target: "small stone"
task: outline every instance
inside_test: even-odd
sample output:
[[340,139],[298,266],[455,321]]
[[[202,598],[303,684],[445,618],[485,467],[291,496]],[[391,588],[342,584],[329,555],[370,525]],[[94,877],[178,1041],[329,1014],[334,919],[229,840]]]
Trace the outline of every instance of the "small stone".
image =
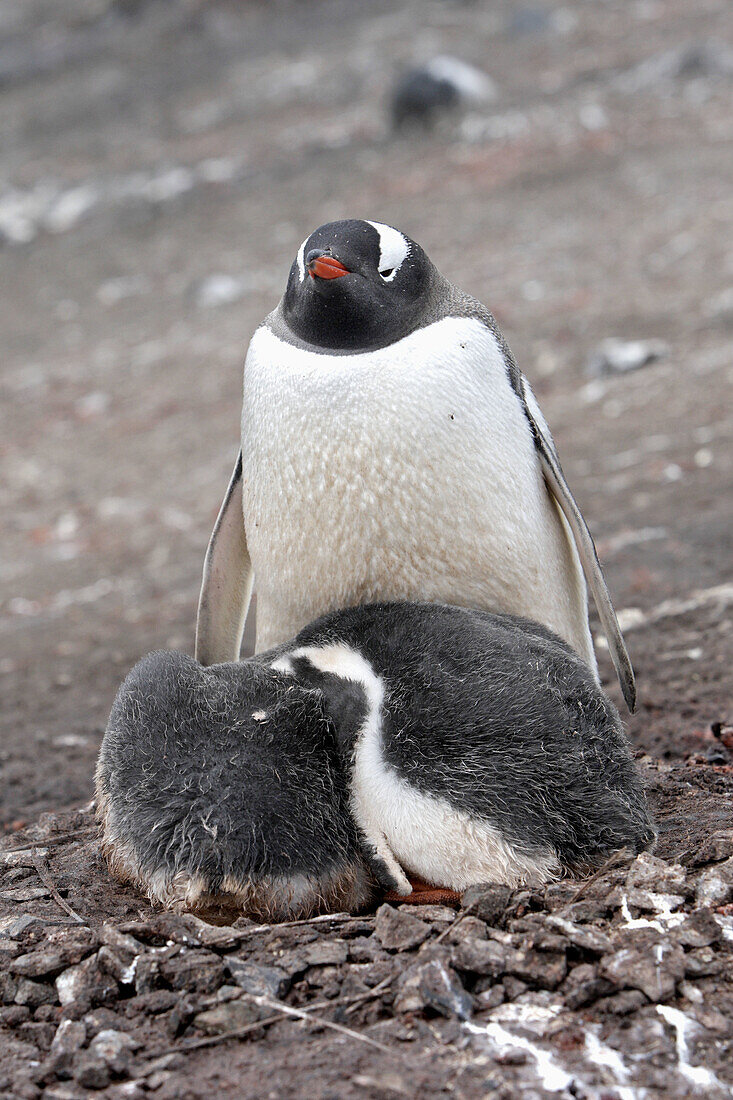
[[656,893],[656,892],[635,887],[630,887],[621,893],[621,905],[625,899],[627,906],[638,911],[654,914],[656,916],[662,911],[666,910],[671,912],[678,909],[684,902],[685,898],[683,894]]
[[701,873],[698,877],[695,890],[697,906],[713,908],[729,903],[733,898],[733,857]]
[[704,1028],[719,1035],[730,1037],[733,1032],[733,1022],[728,1015],[725,1014],[715,1007],[702,1004],[694,1008],[693,1014],[697,1022]]
[[219,957],[213,953],[197,949],[187,954],[180,954],[163,962],[160,969],[161,976],[175,989],[184,989],[191,992],[214,993],[225,980],[225,966]]
[[179,994],[177,1002],[170,1013],[165,1019],[165,1025],[168,1035],[173,1039],[187,1026],[196,1013],[201,1009],[200,998],[183,996]]
[[[254,1003],[240,1000],[236,1000],[199,1013],[194,1018],[193,1022],[195,1027],[207,1034],[212,1035],[221,1034],[247,1026],[258,1021],[261,1017],[259,1007]],[[252,1034],[257,1034],[255,1029]]]
[[287,974],[291,979],[295,979],[298,975],[302,975],[307,969],[309,965],[307,961],[302,947],[295,947],[283,951],[277,954],[277,967]]
[[23,885],[0,890],[0,900],[16,903],[24,902],[28,902],[51,896],[50,892],[47,888],[37,886]]
[[160,913],[150,922],[147,931],[147,936],[151,934],[164,942],[171,942],[187,947],[201,947],[223,951],[228,951],[238,946],[246,934],[244,928],[235,928],[231,926],[213,926],[192,914]]
[[54,1083],[46,1088],[43,1093],[43,1100],[87,1100],[88,1093],[74,1085]]
[[526,1064],[528,1060],[528,1053],[518,1047],[511,1047],[505,1050],[500,1049],[497,1053],[493,1055],[493,1059],[498,1065],[517,1066],[521,1066]]
[[84,1051],[76,1061],[73,1073],[74,1079],[83,1087],[97,1090],[105,1088],[109,1085],[111,1078],[110,1070],[104,1060]]
[[630,989],[601,999],[596,1002],[596,1010],[601,1013],[622,1016],[629,1015],[648,1003],[646,996],[640,990]]
[[19,979],[12,976],[7,972],[0,971],[0,1002],[6,1004],[10,1004],[14,1003],[19,984]]
[[108,1067],[111,1073],[116,1076],[128,1075],[132,1064],[133,1050],[139,1047],[140,1043],[124,1032],[109,1029],[98,1032],[90,1044],[89,1050],[91,1055],[102,1060]]
[[[13,1090],[12,1093],[2,1092],[3,1100],[38,1100],[41,1094],[40,1090],[33,1080],[26,1077],[17,1076],[13,1079],[12,1086]],[[49,1096],[49,1092],[45,1092],[44,1097]]]
[[129,999],[125,1003],[125,1008],[127,1015],[135,1016],[139,1011],[149,1015],[155,1015],[170,1010],[178,1001],[181,995],[169,990],[158,989]]
[[60,1003],[65,1006],[75,1001],[82,1003],[97,1004],[108,1003],[116,999],[118,992],[117,982],[100,968],[96,956],[91,956],[82,962],[63,971],[56,979],[56,987]]
[[23,914],[19,916],[12,915],[0,918],[0,935],[9,939],[20,937],[31,925],[43,923],[40,918],[29,914]]
[[226,961],[231,975],[236,984],[247,993],[281,999],[288,991],[291,984],[291,979],[284,971],[277,967],[263,965],[247,962],[230,956]]
[[724,968],[724,960],[720,957],[709,947],[696,948],[684,955],[684,968],[686,977],[695,978],[714,976],[722,972]]
[[241,997],[243,992],[241,988],[235,985],[224,985],[219,988],[215,995],[217,1002],[224,1003]]
[[349,956],[352,961],[356,963],[367,963],[377,961],[382,961],[390,957],[373,935],[353,940],[349,945]]
[[58,1026],[51,1045],[47,1065],[50,1072],[63,1079],[71,1076],[72,1065],[75,1054],[83,1047],[86,1040],[86,1025],[80,1021],[65,1020]]
[[567,971],[567,960],[564,952],[548,951],[542,951],[531,949],[520,949],[507,953],[506,969],[508,973],[521,980],[544,989],[554,989],[565,978]]
[[42,1051],[46,1051],[50,1048],[56,1029],[52,1023],[29,1021],[20,1025],[18,1029],[20,1038],[31,1043]]
[[488,883],[474,885],[468,888],[461,896],[461,909],[470,909],[476,916],[490,924],[497,923],[506,911],[513,891],[508,886]]
[[121,1026],[121,1021],[116,1012],[109,1008],[105,1007],[99,1007],[84,1014],[83,1021],[87,1028],[88,1036],[91,1037],[106,1029],[119,1030],[127,1030],[127,1027]]
[[571,971],[563,987],[564,996],[566,1007],[572,1010],[577,1010],[593,1003],[599,999],[612,993],[616,987],[614,983],[605,978],[600,977],[595,966],[588,964],[580,964]]
[[63,951],[50,948],[22,955],[12,961],[9,968],[13,973],[30,978],[48,976],[54,976],[74,962],[78,963],[79,959],[74,960],[67,958]]
[[153,1073],[148,1075],[145,1080],[145,1086],[148,1091],[156,1091],[174,1077],[172,1071],[158,1070]]
[[134,986],[137,994],[144,994],[154,991],[162,984],[161,967],[161,959],[154,955],[139,955],[137,960],[133,977]]
[[600,968],[601,976],[606,977],[618,987],[638,989],[653,1003],[662,1003],[674,996],[676,985],[685,975],[685,956],[682,949],[667,942],[652,944],[648,949],[634,948],[625,948],[603,959]]
[[342,972],[339,967],[331,966],[310,968],[305,977],[305,981],[309,987],[319,990],[320,999],[331,999],[339,996],[342,977]]
[[607,893],[603,898],[584,898],[563,908],[560,915],[575,923],[585,923],[604,919],[610,912],[609,897]]
[[433,959],[427,962],[413,966],[404,974],[400,982],[394,1004],[395,1010],[399,1013],[418,1011],[429,1008],[447,1017],[455,1017],[465,1020],[470,1018],[473,1007],[472,998],[463,987],[455,971],[438,959]]
[[340,995],[345,998],[360,996],[368,992],[369,987],[359,973],[357,967],[350,967],[347,971],[341,986]]
[[145,1085],[148,1082],[142,1083],[134,1081],[127,1081],[110,1086],[105,1093],[105,1100],[146,1100],[147,1092]]
[[498,977],[507,971],[507,949],[494,941],[477,939],[465,939],[453,946],[451,954],[451,961],[457,969],[485,976]]
[[508,974],[503,980],[502,984],[506,1001],[515,1001],[518,997],[522,995],[527,991],[528,987],[526,983]]
[[97,953],[97,960],[102,970],[109,974],[119,982],[126,985],[133,984],[137,967],[134,958],[130,961],[128,952],[118,950],[104,944]]
[[685,870],[680,864],[668,862],[648,852],[643,852],[637,856],[629,866],[626,877],[626,885],[628,889],[639,888],[659,894],[669,893],[674,894],[685,894],[686,878]]
[[390,904],[384,904],[377,910],[375,924],[375,935],[383,947],[391,951],[403,951],[410,950],[418,946],[427,939],[431,931],[430,926],[405,912],[394,909]]
[[14,999],[16,1004],[28,1006],[34,1008],[44,1004],[54,1004],[58,1000],[56,992],[53,986],[23,978],[20,982]]
[[465,916],[456,922],[455,927],[450,930],[447,937],[448,941],[455,943],[465,940],[483,940],[487,939],[487,931],[485,922],[477,917],[471,916]]
[[574,946],[591,953],[600,955],[609,952],[612,948],[611,939],[604,933],[589,925],[581,926],[572,922],[557,914],[553,914],[548,917],[546,922],[548,926],[561,932],[568,941]]
[[497,1007],[504,1002],[505,992],[502,983],[491,985],[489,988],[478,990],[475,998],[477,1010],[480,1011],[489,1010]]
[[129,961],[143,949],[141,943],[130,934],[122,932],[115,926],[109,923],[105,923],[101,928],[99,932],[99,938],[101,943],[114,948],[119,951],[123,951],[128,952]]
[[577,882],[565,879],[554,883],[549,884],[545,889],[544,898],[545,907],[551,912],[565,908],[570,902],[577,892],[578,888]]
[[[3,852],[0,851],[0,866],[12,867],[23,866],[35,868],[35,859],[45,857],[48,853],[48,848],[30,848]],[[12,932],[5,932],[2,921],[0,921],[0,932],[11,935],[17,934]],[[22,919],[24,918],[2,918],[11,923],[17,919]],[[32,918],[33,922],[41,918]]]
[[681,944],[688,947],[706,947],[719,942],[723,934],[720,926],[715,919],[711,911],[703,908],[697,910],[686,917],[682,924],[673,929],[673,934],[676,941]]
[[17,1005],[13,1004],[0,1008],[0,1026],[10,1028],[14,1028],[30,1019],[31,1012],[29,1007],[24,1005]]
[[346,962],[349,954],[349,947],[345,940],[337,938],[332,939],[324,937],[305,945],[301,948],[308,966],[340,965]]

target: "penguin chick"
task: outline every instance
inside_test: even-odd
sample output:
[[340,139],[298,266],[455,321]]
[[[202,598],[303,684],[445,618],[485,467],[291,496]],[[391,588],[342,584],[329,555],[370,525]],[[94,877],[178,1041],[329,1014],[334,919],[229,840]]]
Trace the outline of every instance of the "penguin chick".
[[105,850],[113,873],[143,889],[151,899],[173,908],[234,909],[262,919],[284,919],[330,909],[357,909],[370,900],[375,883],[406,897],[415,880],[456,891],[483,881],[538,885],[565,873],[586,872],[623,847],[638,852],[654,842],[654,830],[617,712],[573,649],[540,625],[516,618],[442,605],[397,603],[360,607],[327,615],[281,647],[246,661],[205,669],[183,654],[154,653],[137,664],[123,684],[112,709],[97,768],[97,795]]
[[316,912],[359,909],[371,898],[373,881],[364,862],[348,812],[343,774],[338,764],[332,727],[324,711],[321,694],[253,662],[204,668],[179,652],[155,652],[138,662],[119,689],[102,743],[96,774],[97,803],[103,831],[103,848],[114,876],[131,883],[168,909],[243,912],[256,919],[279,920],[309,916]]
[[513,617],[441,605],[401,603],[369,606],[336,613],[303,630],[272,666],[291,673],[299,684],[311,684],[324,692],[348,778],[351,811],[364,841],[378,860],[377,871],[385,888],[409,895],[411,878],[459,892],[478,882],[539,885],[566,873],[586,873],[623,847],[637,853],[654,843],[655,831],[618,714],[583,661],[563,641],[538,624]]
[[563,474],[552,437],[527,380],[521,375],[491,313],[440,275],[421,247],[396,229],[378,222],[350,220],[322,225],[303,242],[294,261],[282,302],[253,335],[245,363],[241,451],[205,557],[195,651],[203,665],[237,659],[254,579],[257,583],[257,652],[282,643],[319,615],[344,607],[377,601],[426,600],[518,615],[539,622],[564,639],[597,674],[587,611],[586,573],[627,703],[634,710],[634,677],[591,536]]

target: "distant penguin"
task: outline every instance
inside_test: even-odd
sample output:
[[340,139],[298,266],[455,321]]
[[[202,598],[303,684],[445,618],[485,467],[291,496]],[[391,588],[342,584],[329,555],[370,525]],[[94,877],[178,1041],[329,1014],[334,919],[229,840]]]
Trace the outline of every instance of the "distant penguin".
[[496,92],[493,83],[484,73],[460,59],[446,55],[440,55],[406,71],[398,79],[392,93],[390,105],[392,124],[396,131],[411,126],[430,127],[443,115],[459,107],[482,103],[495,98]]
[[352,220],[324,224],[303,242],[293,263],[284,297],[253,335],[245,363],[241,451],[206,554],[195,649],[202,664],[237,659],[254,577],[257,582],[257,651],[279,644],[325,611],[378,600],[428,600],[515,614],[538,621],[567,641],[596,674],[583,570],[588,578],[629,709],[635,706],[634,677],[591,536],[564,477],[551,434],[530,387],[518,369],[492,315],[482,305],[447,282],[416,243],[385,223]]
[[654,830],[617,712],[581,658],[542,626],[516,618],[436,604],[395,603],[360,607],[327,615],[285,645],[245,661],[206,669],[181,654],[154,653],[135,667],[119,690],[100,751],[96,788],[105,849],[112,871],[167,907],[238,910],[263,919],[285,919],[331,909],[357,910],[375,898],[377,887],[417,901],[428,886],[457,892],[479,882],[540,885],[564,873],[588,872],[621,847],[636,853],[654,842]]

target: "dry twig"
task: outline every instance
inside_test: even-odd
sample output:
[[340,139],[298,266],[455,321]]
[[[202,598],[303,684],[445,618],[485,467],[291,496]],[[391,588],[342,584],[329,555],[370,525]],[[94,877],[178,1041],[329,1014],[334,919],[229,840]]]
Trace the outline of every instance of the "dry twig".
[[475,912],[476,906],[474,905],[470,905],[457,916],[436,938],[433,942],[433,946],[441,942],[468,916]]
[[[151,1055],[151,1059],[157,1059],[169,1053],[183,1053],[212,1046],[230,1039],[241,1038],[252,1032],[285,1019],[291,1014],[282,1008],[271,1016],[215,1036],[211,1036],[182,1045],[175,1045]],[[324,1001],[316,1002],[300,1011],[307,1013],[317,1009],[348,1005],[353,1009],[358,1004],[377,997],[391,984],[393,977],[389,976],[365,993]],[[321,1018],[314,1018],[312,1022],[327,1025],[330,1021],[323,1022]]]
[[632,857],[628,849],[622,849],[613,853],[597,871],[583,882],[567,904],[571,905],[581,898],[588,888],[608,871],[625,862],[630,862]]
[[315,1016],[303,1009],[296,1008],[263,996],[251,995],[256,1002],[264,1007],[277,1008],[286,1015],[301,1019],[312,1025],[333,1030],[350,1038],[374,1047],[389,1055],[393,1055],[396,1053],[385,1045],[352,1029],[320,1016]]
[[16,844],[1,847],[0,852],[12,852],[26,850],[41,847],[49,847],[75,840],[81,840],[84,834],[98,830],[98,826],[95,822],[89,824],[80,826],[73,831],[57,834],[42,840],[30,841],[28,840],[20,841]]
[[269,924],[262,924],[235,930],[243,937],[252,934],[276,931],[280,929],[309,925],[319,923],[338,923],[356,919],[352,913],[337,913],[335,914],[323,914],[310,918],[306,918]]
[[48,867],[36,847],[33,850],[33,862],[39,877],[48,890],[50,891],[54,899],[61,908],[78,923],[83,925],[88,926],[88,922],[77,913],[61,896],[53,881]]

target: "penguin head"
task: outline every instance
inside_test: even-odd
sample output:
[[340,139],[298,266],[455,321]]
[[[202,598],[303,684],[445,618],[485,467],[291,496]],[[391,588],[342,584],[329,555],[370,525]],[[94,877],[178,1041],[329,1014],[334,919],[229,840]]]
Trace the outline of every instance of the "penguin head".
[[290,332],[300,340],[319,348],[348,351],[366,351],[393,343],[418,327],[432,299],[432,291],[440,281],[439,274],[420,246],[399,231],[383,223],[361,220],[346,220],[328,223],[315,230],[302,244],[291,269],[285,294],[281,304],[281,315]]

